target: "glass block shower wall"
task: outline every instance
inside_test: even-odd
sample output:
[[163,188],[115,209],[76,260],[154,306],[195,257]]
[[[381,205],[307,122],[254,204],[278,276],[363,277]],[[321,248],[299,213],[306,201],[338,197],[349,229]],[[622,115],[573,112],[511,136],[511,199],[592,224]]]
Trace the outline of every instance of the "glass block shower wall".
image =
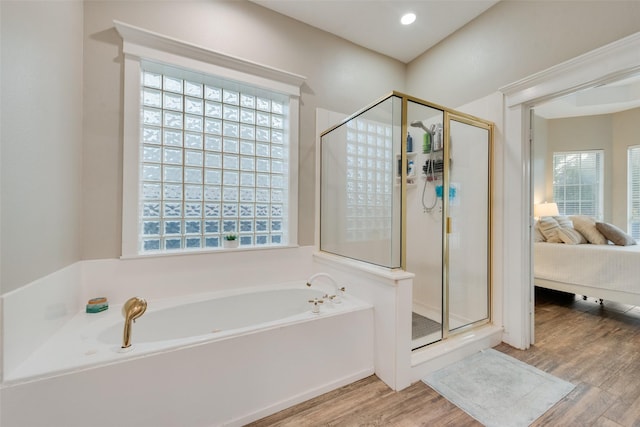
[[363,118],[358,118],[347,123],[346,164],[346,219],[346,240],[353,241],[381,240],[391,238],[392,179],[393,175],[391,170],[394,165],[388,160],[392,157],[392,126],[376,121]]
[[142,69],[141,122],[139,252],[193,249],[221,248],[224,235],[237,234],[241,246],[283,245],[287,243],[288,162],[288,106],[282,96],[219,81],[213,85],[202,80],[175,76]]
[[396,183],[395,171],[401,156],[400,120],[402,110],[400,97],[392,94],[321,134],[320,161],[320,247],[322,251],[390,268],[398,268],[400,264],[400,223],[402,186],[399,177]]

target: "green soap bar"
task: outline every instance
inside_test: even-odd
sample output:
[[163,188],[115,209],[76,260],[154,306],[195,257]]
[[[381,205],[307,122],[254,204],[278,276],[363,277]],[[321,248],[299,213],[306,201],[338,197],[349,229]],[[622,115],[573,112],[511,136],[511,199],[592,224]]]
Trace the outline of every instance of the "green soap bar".
[[98,313],[104,311],[108,309],[108,303],[101,303],[97,304],[87,304],[86,309],[86,313]]

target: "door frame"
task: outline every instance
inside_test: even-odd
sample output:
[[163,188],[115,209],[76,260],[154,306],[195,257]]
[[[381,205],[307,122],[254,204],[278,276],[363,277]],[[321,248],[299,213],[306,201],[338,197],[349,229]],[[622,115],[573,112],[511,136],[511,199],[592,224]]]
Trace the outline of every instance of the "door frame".
[[576,91],[619,80],[640,72],[640,32],[594,50],[508,85],[500,88],[504,98],[505,137],[504,142],[504,209],[503,213],[504,255],[503,273],[505,286],[504,293],[504,332],[503,341],[517,348],[526,349],[534,342],[534,293],[532,259],[532,210],[530,140],[531,121],[529,111],[535,105]]

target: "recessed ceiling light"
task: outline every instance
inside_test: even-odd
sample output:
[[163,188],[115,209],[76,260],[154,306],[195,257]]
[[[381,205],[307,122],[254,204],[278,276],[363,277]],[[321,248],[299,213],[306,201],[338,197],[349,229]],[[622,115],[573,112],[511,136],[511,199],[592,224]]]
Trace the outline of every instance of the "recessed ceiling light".
[[416,19],[416,15],[413,13],[407,13],[401,17],[401,23],[404,25],[409,25],[413,23]]

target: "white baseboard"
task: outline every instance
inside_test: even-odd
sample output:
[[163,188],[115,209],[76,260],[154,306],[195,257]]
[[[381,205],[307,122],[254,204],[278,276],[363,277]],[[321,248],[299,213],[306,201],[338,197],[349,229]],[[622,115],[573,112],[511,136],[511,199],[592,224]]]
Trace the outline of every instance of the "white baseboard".
[[372,367],[357,373],[346,377],[336,381],[333,381],[322,386],[308,390],[293,397],[282,401],[270,406],[242,417],[232,420],[224,425],[229,427],[242,426],[276,413],[280,411],[318,396],[367,377],[374,374],[374,369]]

